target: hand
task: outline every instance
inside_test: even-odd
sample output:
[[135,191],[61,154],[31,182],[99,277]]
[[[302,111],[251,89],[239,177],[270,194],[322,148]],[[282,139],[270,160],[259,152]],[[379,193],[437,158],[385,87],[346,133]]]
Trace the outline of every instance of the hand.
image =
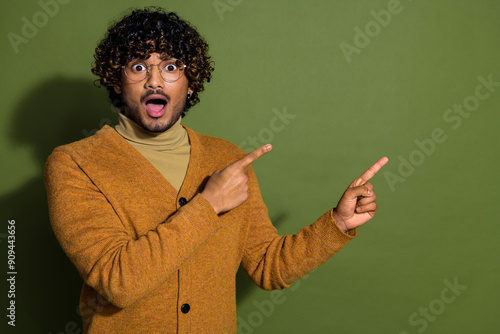
[[355,228],[364,224],[373,218],[377,210],[376,197],[375,193],[373,191],[373,184],[366,182],[371,179],[388,161],[388,157],[383,157],[377,162],[362,174],[359,178],[352,182],[339,201],[333,212],[333,217],[340,229],[346,232],[351,229]]
[[273,148],[270,144],[266,144],[250,153],[241,159],[228,166],[224,170],[214,172],[206,184],[204,189],[201,193],[211,205],[217,214],[226,212],[241,205],[248,197],[248,175],[245,168]]

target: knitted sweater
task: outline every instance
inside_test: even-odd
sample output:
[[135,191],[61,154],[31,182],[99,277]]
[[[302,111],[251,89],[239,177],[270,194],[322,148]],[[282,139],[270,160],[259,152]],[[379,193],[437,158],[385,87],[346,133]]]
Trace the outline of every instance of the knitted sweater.
[[198,133],[186,127],[191,145],[191,155],[186,176],[180,190],[176,191],[162,175],[135,149],[112,128],[106,126],[93,136],[74,143],[56,148],[47,161],[45,175],[50,217],[54,232],[64,251],[75,265],[83,280],[80,304],[85,333],[236,333],[235,275],[240,265],[257,285],[266,290],[288,288],[290,284],[329,259],[356,235],[356,230],[343,233],[333,221],[331,210],[322,215],[314,224],[307,226],[294,235],[279,236],[269,219],[253,169],[249,167],[249,199],[240,206],[219,216],[200,193],[210,175],[244,156],[244,151],[227,141]]

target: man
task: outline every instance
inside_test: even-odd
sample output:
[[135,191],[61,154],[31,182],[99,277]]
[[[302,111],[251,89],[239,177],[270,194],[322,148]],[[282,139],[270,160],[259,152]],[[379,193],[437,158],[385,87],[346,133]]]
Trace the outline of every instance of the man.
[[180,124],[181,118],[188,109],[200,101],[198,96],[213,71],[207,45],[194,29],[176,15],[156,8],[134,11],[110,28],[96,50],[93,71],[108,90],[113,103],[120,108],[119,123],[115,129],[105,126],[93,136],[55,149],[47,162],[45,173],[52,227],[63,249],[77,268],[84,281],[80,303],[85,333],[236,333],[235,276],[240,264],[257,285],[266,290],[285,288],[327,260],[356,236],[356,228],[371,219],[377,210],[373,185],[367,182],[388,160],[384,157],[352,183],[340,200],[336,208],[325,213],[313,224],[304,228],[295,235],[279,236],[269,219],[251,164],[272,148],[265,145],[247,155],[238,147],[224,140],[201,134]]

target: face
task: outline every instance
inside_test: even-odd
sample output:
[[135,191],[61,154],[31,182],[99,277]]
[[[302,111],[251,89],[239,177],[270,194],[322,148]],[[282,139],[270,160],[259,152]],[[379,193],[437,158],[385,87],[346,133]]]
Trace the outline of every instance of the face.
[[[152,66],[150,72],[145,79],[139,82],[135,82],[129,79],[122,70],[121,83],[114,86],[115,93],[122,94],[125,105],[123,111],[124,115],[131,119],[145,130],[152,132],[164,132],[177,122],[183,111],[187,97],[192,91],[189,87],[189,82],[184,73],[176,82],[168,82],[164,81],[159,72],[157,66]],[[146,61],[151,65],[158,64],[162,61],[160,53],[152,53]]]

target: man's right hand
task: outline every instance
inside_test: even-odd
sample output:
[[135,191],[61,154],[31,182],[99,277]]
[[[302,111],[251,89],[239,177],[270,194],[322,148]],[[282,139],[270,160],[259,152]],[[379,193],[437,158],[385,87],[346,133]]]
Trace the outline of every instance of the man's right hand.
[[241,159],[231,164],[221,171],[214,172],[209,179],[204,189],[201,193],[211,205],[217,214],[223,213],[237,207],[246,201],[248,197],[248,174],[245,168],[254,162],[263,155],[272,149],[272,145],[267,144],[250,153]]

